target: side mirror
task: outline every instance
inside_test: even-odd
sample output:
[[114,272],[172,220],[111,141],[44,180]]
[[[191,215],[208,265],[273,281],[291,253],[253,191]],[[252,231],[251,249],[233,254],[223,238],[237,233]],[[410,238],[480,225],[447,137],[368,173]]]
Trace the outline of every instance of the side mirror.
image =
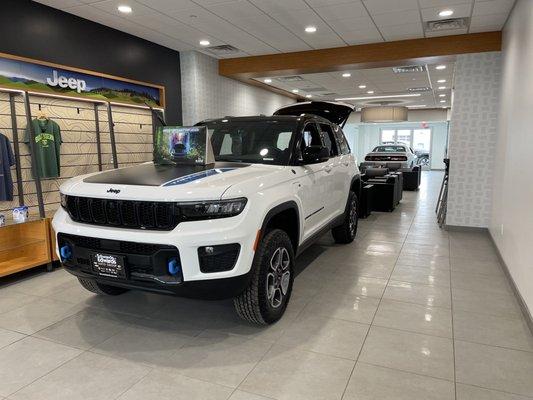
[[308,164],[318,163],[326,161],[330,158],[330,154],[328,149],[326,147],[318,145],[312,145],[306,147],[302,155],[303,163]]

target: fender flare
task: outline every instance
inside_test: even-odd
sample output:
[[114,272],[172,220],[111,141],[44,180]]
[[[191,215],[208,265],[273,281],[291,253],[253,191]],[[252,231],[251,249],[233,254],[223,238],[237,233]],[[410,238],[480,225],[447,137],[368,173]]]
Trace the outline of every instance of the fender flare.
[[260,230],[260,235],[257,240],[261,240],[263,237],[266,228],[269,223],[275,216],[284,211],[291,209],[296,212],[297,219],[296,228],[297,232],[296,237],[297,242],[294,250],[296,254],[300,239],[300,212],[299,208],[297,204],[294,200],[290,200],[275,206],[268,211],[263,220]]

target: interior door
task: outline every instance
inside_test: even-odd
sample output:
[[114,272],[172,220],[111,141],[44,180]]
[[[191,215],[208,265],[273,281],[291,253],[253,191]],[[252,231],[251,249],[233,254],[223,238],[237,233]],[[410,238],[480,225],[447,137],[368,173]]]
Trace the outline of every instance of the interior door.
[[297,198],[299,198],[302,205],[304,218],[303,225],[303,240],[305,240],[318,231],[324,224],[328,222],[327,204],[329,196],[328,191],[328,178],[330,175],[326,171],[326,167],[330,165],[330,161],[303,165],[303,161],[301,156],[306,146],[313,145],[323,145],[319,127],[313,123],[308,123],[304,128],[301,140],[298,150],[300,165],[293,167],[296,172],[296,178],[293,184]]

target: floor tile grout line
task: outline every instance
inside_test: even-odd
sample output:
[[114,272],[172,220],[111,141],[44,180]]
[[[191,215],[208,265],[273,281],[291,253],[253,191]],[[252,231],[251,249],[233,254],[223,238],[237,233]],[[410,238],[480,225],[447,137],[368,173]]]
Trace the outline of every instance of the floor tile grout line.
[[[456,360],[455,337],[454,318],[453,297],[453,293],[452,276],[451,261],[450,264],[450,293],[451,315],[452,341],[452,355],[453,357],[454,391],[455,400],[457,400],[457,373]],[[451,257],[451,242],[448,238],[448,243],[450,255]]]
[[477,388],[500,393],[508,394],[512,396],[518,396],[523,397],[526,399],[533,399],[533,396],[530,396],[518,393],[500,390],[498,389],[490,388],[473,384],[469,383],[459,382],[458,383],[465,386],[469,386]]
[[418,376],[421,377],[429,378],[443,381],[451,383],[453,383],[453,380],[434,376],[406,370],[378,364],[366,361],[359,361],[359,364],[360,363],[390,370]]
[[[383,289],[382,293],[371,321],[368,329],[362,343],[351,372],[349,376],[342,394],[340,399],[344,399],[346,392],[360,357],[369,334],[371,330],[374,323],[375,318],[385,294],[385,292],[395,267],[398,261],[400,254],[398,254],[393,268],[390,273],[384,288]],[[412,228],[413,221],[411,221],[408,231]],[[401,250],[405,244],[405,238],[400,249],[401,254]]]

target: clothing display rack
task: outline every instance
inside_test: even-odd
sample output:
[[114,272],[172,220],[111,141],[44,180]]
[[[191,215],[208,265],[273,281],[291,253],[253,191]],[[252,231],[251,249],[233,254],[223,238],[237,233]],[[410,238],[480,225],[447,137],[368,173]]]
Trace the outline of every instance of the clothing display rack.
[[[9,220],[5,226],[0,227],[0,277],[42,265],[47,265],[48,270],[52,270],[52,262],[56,260],[54,234],[51,227],[51,219],[46,214],[42,180],[37,172],[36,135],[33,125],[32,107],[36,107],[37,98],[52,98],[69,101],[91,103],[90,114],[94,113],[94,129],[90,129],[95,135],[95,140],[98,171],[102,171],[104,166],[118,168],[119,164],[113,112],[113,105],[122,105],[117,103],[74,97],[69,97],[9,89],[0,88],[0,92],[8,94],[9,110],[10,115],[6,116],[11,122],[13,152],[15,157],[16,194],[15,199],[19,205],[25,205],[29,194],[25,193],[24,184],[25,174],[23,170],[30,169],[32,174],[31,180],[35,183],[35,192],[31,191],[30,196],[35,196],[32,203],[38,207],[38,215],[29,217],[27,221],[20,224]],[[20,142],[20,108],[17,116],[17,103],[22,105],[29,136],[29,165],[22,166],[21,158],[28,155],[21,151]],[[103,161],[102,127],[100,119],[103,105],[107,119],[111,160]],[[152,133],[152,138],[155,137],[157,119],[162,120],[153,108],[148,106],[139,106],[124,104],[123,107],[140,108],[151,111]],[[54,104],[50,107],[65,107],[76,110],[80,114],[80,107],[84,110],[86,117],[81,121],[90,122],[91,118],[87,119],[87,109],[76,105],[60,105]],[[126,113],[122,109],[118,115]],[[42,103],[38,103],[40,111]],[[73,168],[81,165],[72,165]],[[108,149],[105,154],[110,154]]]

